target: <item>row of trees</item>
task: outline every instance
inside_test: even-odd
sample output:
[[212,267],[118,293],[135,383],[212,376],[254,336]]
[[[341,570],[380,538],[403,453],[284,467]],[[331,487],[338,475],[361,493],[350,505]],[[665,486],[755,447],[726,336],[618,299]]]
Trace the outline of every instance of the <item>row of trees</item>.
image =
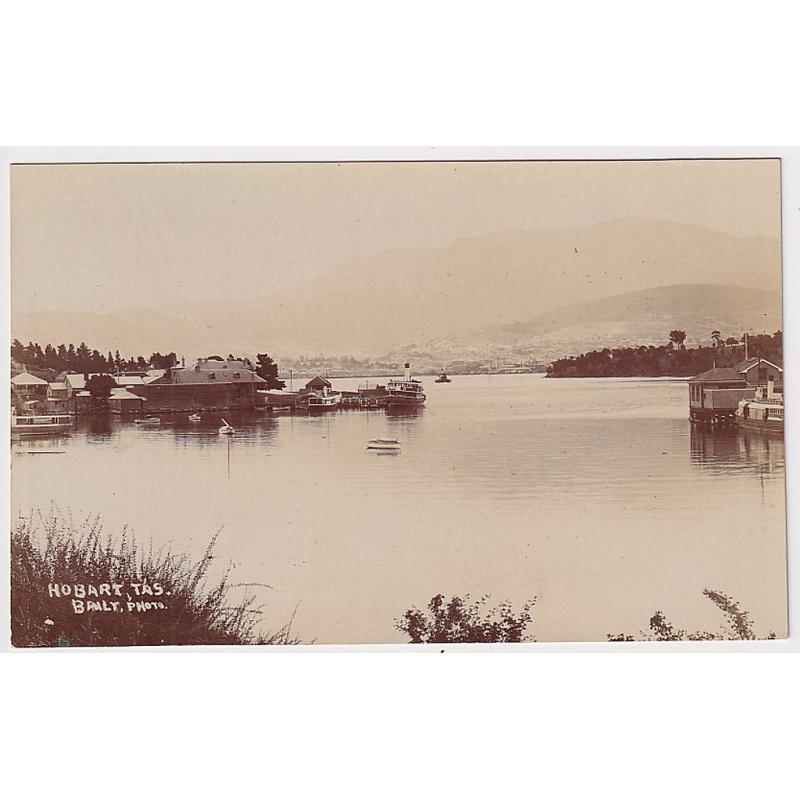
[[141,355],[127,358],[121,356],[118,350],[114,353],[108,352],[106,356],[96,349],[90,349],[83,341],[76,347],[73,343],[56,345],[46,344],[43,349],[39,343],[30,342],[25,346],[18,339],[14,339],[11,346],[11,359],[34,369],[49,370],[56,374],[62,372],[111,373],[139,370],[144,370],[148,368],[165,369],[178,364],[178,359],[174,352],[164,355],[155,352],[147,359]]
[[[43,349],[38,343],[30,342],[25,346],[18,339],[14,339],[11,346],[11,358],[27,368],[50,371],[54,374],[65,372],[113,374],[131,371],[143,371],[149,368],[156,369],[167,369],[177,365],[178,359],[174,351],[164,355],[158,352],[154,353],[147,359],[141,355],[128,358],[121,357],[118,349],[113,355],[110,351],[104,356],[96,349],[90,349],[83,341],[77,347],[73,344],[46,345]],[[278,365],[267,353],[258,353],[255,366],[248,358],[241,359],[249,369],[253,370],[267,382],[269,388],[284,388],[286,383],[278,378]],[[235,359],[234,354],[229,354],[228,359]]]
[[[684,348],[686,332],[676,329],[671,331],[669,343],[663,346],[643,345],[637,347],[605,348],[554,361],[548,369],[548,377],[591,377],[690,376],[698,374],[713,367],[733,366],[744,358],[745,347],[736,339],[730,336],[727,340],[717,339],[713,347]],[[771,334],[747,335],[747,350],[750,357],[759,356],[778,364],[783,362],[781,330]]]

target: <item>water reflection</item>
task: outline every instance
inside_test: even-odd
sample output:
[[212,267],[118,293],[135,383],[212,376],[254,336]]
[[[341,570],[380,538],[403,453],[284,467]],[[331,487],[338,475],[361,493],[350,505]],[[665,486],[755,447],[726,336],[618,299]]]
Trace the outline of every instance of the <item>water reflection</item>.
[[115,428],[113,416],[107,415],[97,415],[82,417],[78,418],[76,425],[77,430],[85,432],[95,437],[105,437],[113,435]]
[[741,429],[736,426],[713,426],[691,425],[690,432],[691,459],[693,464],[717,472],[747,471],[756,474],[783,472],[785,464],[785,451],[782,437]]
[[425,411],[425,406],[390,406],[385,409],[385,413],[387,417],[413,418],[422,416]]
[[[294,614],[301,635],[321,641],[398,641],[392,621],[404,610],[438,593],[490,593],[516,602],[546,592],[537,621],[536,638],[603,638],[609,630],[637,629],[643,616],[668,598],[676,618],[689,622],[704,587],[712,583],[736,596],[763,626],[778,629],[785,609],[780,592],[767,591],[785,579],[783,441],[752,432],[691,427],[686,419],[686,386],[682,383],[568,379],[546,380],[533,376],[461,376],[451,385],[426,384],[428,403],[424,408],[273,416],[260,412],[205,412],[196,424],[185,414],[162,415],[162,425],[150,428],[110,416],[80,419],[72,436],[24,444],[13,464],[13,513],[25,515],[54,503],[78,517],[100,513],[109,533],[127,526],[145,541],[168,544],[199,557],[217,529],[226,531],[218,543],[218,565],[236,562],[236,581],[270,583],[269,619],[285,620]],[[399,439],[401,451],[369,451],[367,441],[381,436]],[[28,447],[65,451],[58,455],[27,455]],[[336,381],[335,389],[355,389],[364,379]],[[236,429],[232,437],[217,433],[223,417]]]

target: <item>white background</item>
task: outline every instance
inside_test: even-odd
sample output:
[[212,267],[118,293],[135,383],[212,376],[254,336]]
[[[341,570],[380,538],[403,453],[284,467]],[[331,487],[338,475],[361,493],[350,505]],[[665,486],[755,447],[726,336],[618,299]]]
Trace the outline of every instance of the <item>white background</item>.
[[[0,133],[8,145],[181,145],[180,159],[214,157],[185,145],[396,145],[593,146],[592,155],[621,156],[596,147],[640,143],[686,147],[733,142],[732,154],[749,145],[784,154],[785,297],[790,525],[795,524],[796,402],[798,220],[800,213],[799,155],[769,145],[797,141],[796,30],[790,3],[514,3],[510,2],[300,3],[135,3],[7,3],[2,19]],[[112,797],[220,796],[363,797],[449,796],[778,797],[797,793],[797,655],[675,653],[679,645],[664,654],[375,654],[64,652],[2,655],[2,777],[17,797],[108,795]],[[531,157],[575,157],[575,151],[536,151]],[[799,593],[794,569],[792,604]]]

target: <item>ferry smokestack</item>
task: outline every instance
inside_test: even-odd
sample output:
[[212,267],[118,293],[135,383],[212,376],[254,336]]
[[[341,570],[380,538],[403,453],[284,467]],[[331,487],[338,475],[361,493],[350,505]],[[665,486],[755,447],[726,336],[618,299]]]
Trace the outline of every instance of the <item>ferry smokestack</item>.
[[406,362],[404,366],[405,367],[404,378],[408,382],[411,378],[411,374],[410,363]]

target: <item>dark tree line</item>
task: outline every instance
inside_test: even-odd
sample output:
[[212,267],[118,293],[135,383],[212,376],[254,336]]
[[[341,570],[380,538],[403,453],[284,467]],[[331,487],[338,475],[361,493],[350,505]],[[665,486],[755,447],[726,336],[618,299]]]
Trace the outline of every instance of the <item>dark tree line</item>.
[[[732,336],[723,340],[720,335],[714,336],[715,346],[687,349],[683,346],[685,331],[672,330],[668,344],[662,346],[642,345],[637,347],[605,348],[575,356],[555,360],[548,369],[547,377],[591,377],[692,376],[712,368],[733,366],[744,359],[743,335],[740,340]],[[782,331],[771,334],[748,335],[748,357],[760,356],[779,365],[783,364],[782,343]]]
[[11,358],[29,368],[52,371],[56,374],[62,372],[107,373],[111,374],[129,371],[142,371],[149,368],[164,369],[177,365],[178,359],[174,352],[164,355],[155,352],[147,359],[141,355],[127,358],[122,357],[118,351],[104,355],[96,349],[91,349],[82,341],[77,347],[73,344],[46,345],[43,349],[38,343],[30,342],[24,346],[19,340],[14,339],[11,346]]

